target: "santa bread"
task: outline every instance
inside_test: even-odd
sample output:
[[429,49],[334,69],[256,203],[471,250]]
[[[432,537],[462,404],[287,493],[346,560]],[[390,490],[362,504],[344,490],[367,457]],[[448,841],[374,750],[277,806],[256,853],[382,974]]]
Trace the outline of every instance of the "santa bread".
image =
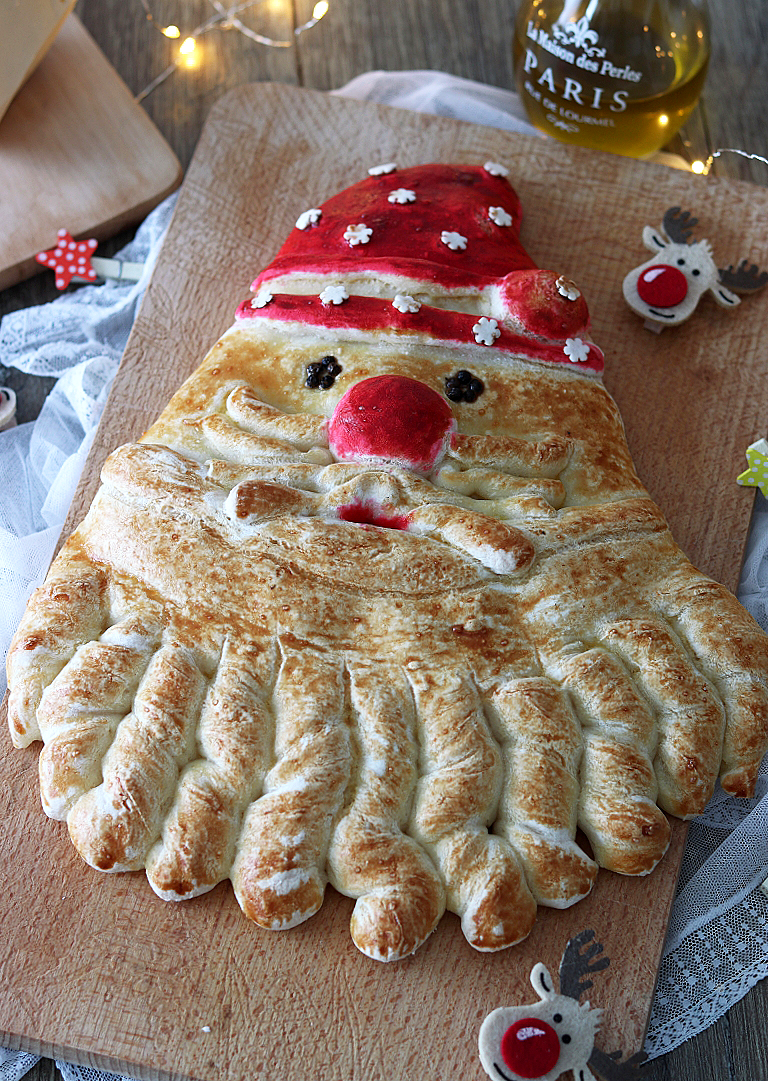
[[31,600],[8,656],[11,734],[19,748],[41,738],[40,785],[45,812],[67,822],[73,843],[89,865],[108,872],[144,868],[154,891],[166,900],[194,897],[229,877],[244,914],[265,928],[293,927],[319,910],[327,883],[356,900],[350,931],[358,948],[380,961],[405,957],[426,940],[446,909],[458,913],[466,939],[480,951],[507,948],[530,932],[538,905],[565,907],[588,895],[600,866],[632,876],[651,873],[669,845],[667,813],[687,818],[702,811],[718,778],[737,797],[751,794],[768,739],[768,640],[729,593],[691,567],[635,473],[616,406],[601,384],[602,353],[589,339],[587,307],[576,285],[534,265],[519,243],[520,204],[500,165],[383,167],[319,207],[301,208],[296,227],[223,336],[140,442],[119,448],[107,460],[96,500]]

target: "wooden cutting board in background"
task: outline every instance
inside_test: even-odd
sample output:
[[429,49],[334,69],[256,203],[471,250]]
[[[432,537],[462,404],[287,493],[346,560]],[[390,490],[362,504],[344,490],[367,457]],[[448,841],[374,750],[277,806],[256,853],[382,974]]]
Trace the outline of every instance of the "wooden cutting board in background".
[[137,222],[180,184],[182,168],[169,146],[77,18],[72,14],[65,22],[53,45],[13,100],[0,124],[0,290],[41,271],[33,256],[55,245],[58,229],[65,228],[75,237],[94,237],[100,241]]
[[[447,916],[430,940],[411,959],[385,966],[359,955],[347,935],[352,903],[330,889],[320,914],[285,934],[262,931],[243,919],[226,882],[199,899],[175,905],[157,900],[142,874],[105,876],[87,868],[71,848],[64,824],[46,821],[37,797],[36,748],[15,752],[4,737],[0,757],[1,868],[0,1042],[140,1077],[204,1081],[414,1081],[483,1081],[476,1038],[482,1018],[496,1006],[536,1001],[527,978],[539,959],[555,973],[567,940],[582,929],[593,928],[611,965],[595,977],[589,1000],[606,1010],[598,1046],[633,1053],[642,1042],[685,836],[677,823],[670,852],[650,878],[630,880],[601,871],[593,895],[567,911],[544,910],[526,943],[497,955],[480,955],[465,944],[456,917]],[[766,297],[754,297],[728,313],[706,300],[686,325],[658,336],[645,330],[620,297],[623,274],[645,259],[640,233],[674,204],[692,209],[722,262],[768,258],[768,192],[483,128],[265,83],[241,88],[218,102],[204,131],[74,502],[69,528],[81,517],[94,492],[102,459],[115,445],[140,435],[227,325],[257,272],[275,253],[300,213],[361,178],[379,162],[505,162],[524,205],[523,242],[537,262],[578,281],[591,306],[595,339],[606,349],[606,382],[620,404],[639,472],[666,513],[681,544],[705,571],[735,589],[753,496],[735,483],[748,444],[765,432],[768,390],[762,376]]]

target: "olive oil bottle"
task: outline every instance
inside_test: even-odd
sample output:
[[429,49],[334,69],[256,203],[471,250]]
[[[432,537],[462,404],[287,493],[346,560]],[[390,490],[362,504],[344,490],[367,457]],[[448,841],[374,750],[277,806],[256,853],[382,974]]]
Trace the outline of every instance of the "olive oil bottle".
[[709,24],[704,0],[523,0],[516,19],[513,50],[517,88],[532,123],[544,132],[566,142],[638,158],[649,157],[665,145],[682,126],[698,101],[706,76],[710,50]]

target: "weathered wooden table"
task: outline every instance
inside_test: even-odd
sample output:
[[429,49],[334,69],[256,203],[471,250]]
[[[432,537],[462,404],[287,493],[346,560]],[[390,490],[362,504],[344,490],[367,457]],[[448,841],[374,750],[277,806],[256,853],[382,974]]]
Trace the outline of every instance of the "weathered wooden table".
[[[366,70],[435,69],[509,89],[514,85],[511,50],[515,0],[400,0],[391,4],[376,0],[331,0],[329,14],[312,30],[298,35],[292,48],[260,46],[236,31],[218,32],[205,38],[205,61],[197,67],[179,69],[144,98],[143,106],[186,168],[210,108],[225,92],[246,82],[272,81],[325,90],[338,87]],[[713,56],[702,102],[675,148],[699,158],[721,148],[736,148],[768,158],[768,126],[764,123],[768,101],[768,9],[763,0],[746,0],[734,5],[712,0]],[[712,1027],[686,1045],[643,1068],[648,1081],[675,1081],[686,1076],[699,1081],[757,1081],[768,1076],[768,984],[762,983]],[[141,0],[79,0],[75,12],[134,94],[140,94],[170,64],[175,46],[152,28]],[[24,376],[0,366],[0,382],[17,390],[19,421],[35,418],[52,381]],[[50,300],[56,293],[51,277],[44,274],[0,293],[0,314]],[[270,34],[279,40],[293,38],[293,29],[311,18],[314,0],[286,0],[271,6]],[[768,166],[731,154],[722,154],[713,164],[714,174],[768,185]],[[156,0],[158,17],[171,21],[170,8],[186,30],[199,26],[213,11],[208,0],[162,1]],[[59,1076],[54,1063],[43,1059],[29,1075],[30,1081],[51,1081]],[[102,247],[105,255],[123,245],[130,236],[126,232]]]

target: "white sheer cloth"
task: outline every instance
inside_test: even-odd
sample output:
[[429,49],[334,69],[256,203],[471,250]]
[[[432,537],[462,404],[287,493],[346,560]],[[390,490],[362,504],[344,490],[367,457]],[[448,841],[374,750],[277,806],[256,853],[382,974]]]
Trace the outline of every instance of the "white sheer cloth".
[[[47,304],[10,313],[0,322],[0,363],[29,374],[58,378],[37,420],[0,431],[0,591],[0,643],[3,658],[31,591],[45,576],[134,318],[177,198],[172,195],[145,220],[131,243],[118,255],[119,259],[147,264],[137,284],[110,282],[69,291]],[[0,676],[0,694],[6,690],[4,667]]]
[[[146,273],[135,286],[111,284],[83,287],[44,306],[7,315],[0,326],[0,362],[26,372],[59,377],[37,421],[0,433],[0,584],[5,595],[0,615],[0,646],[4,654],[30,591],[44,577],[107,394],[175,202],[172,196],[149,216],[121,257],[131,261],[147,261]],[[669,1051],[713,1023],[768,973],[768,898],[759,887],[768,874],[768,764],[764,762],[755,799],[737,803],[718,790],[704,816],[692,825],[666,944],[645,1048],[651,1058]],[[334,93],[532,134],[517,94],[436,72],[365,73]],[[740,600],[768,631],[768,502],[758,494],[739,593]],[[35,1055],[0,1050],[0,1081],[16,1081],[36,1062]],[[58,1062],[65,1081],[123,1081],[115,1075]]]

